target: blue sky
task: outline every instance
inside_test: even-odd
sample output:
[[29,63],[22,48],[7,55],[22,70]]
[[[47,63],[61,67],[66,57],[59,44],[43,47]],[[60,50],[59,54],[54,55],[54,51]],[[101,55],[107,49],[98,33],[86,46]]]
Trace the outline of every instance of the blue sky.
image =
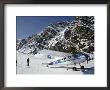
[[19,39],[28,38],[26,37],[33,35],[31,34],[35,34],[39,33],[46,27],[51,23],[56,23],[62,21],[72,21],[74,18],[74,16],[17,16],[16,19],[16,25],[17,35],[17,39]]

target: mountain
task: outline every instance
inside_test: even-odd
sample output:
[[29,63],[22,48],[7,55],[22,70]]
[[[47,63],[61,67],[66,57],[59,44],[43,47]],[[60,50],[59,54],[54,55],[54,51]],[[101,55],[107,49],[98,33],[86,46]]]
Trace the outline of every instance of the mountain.
[[79,52],[92,53],[94,52],[94,17],[92,16],[78,16],[71,22],[65,21],[59,22],[55,24],[50,24],[45,28],[38,34],[35,34],[26,38],[27,39],[17,40],[16,43],[16,47],[17,51],[25,53],[30,53],[35,54],[40,50],[44,49],[48,49],[58,51],[70,53],[75,53]]

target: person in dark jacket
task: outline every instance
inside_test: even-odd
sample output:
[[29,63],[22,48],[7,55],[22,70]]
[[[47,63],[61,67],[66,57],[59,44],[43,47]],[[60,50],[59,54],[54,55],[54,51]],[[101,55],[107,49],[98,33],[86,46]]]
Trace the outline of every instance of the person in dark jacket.
[[16,61],[16,67],[17,65],[17,59]]
[[27,66],[29,66],[29,57],[27,60]]
[[90,59],[89,55],[88,55],[84,53],[84,54],[86,58],[87,62],[87,64]]
[[89,55],[85,54],[84,54],[86,58],[86,60],[89,60]]

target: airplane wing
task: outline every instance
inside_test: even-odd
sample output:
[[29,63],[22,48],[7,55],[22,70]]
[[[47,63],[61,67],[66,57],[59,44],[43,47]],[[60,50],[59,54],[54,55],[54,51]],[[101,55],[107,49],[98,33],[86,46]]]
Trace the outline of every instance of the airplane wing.
[[[74,67],[69,67],[62,66],[58,67],[48,67],[51,68],[60,68],[71,69],[76,68]],[[93,70],[90,68],[83,68],[85,70]],[[81,70],[82,68],[78,68],[76,67],[77,70]]]
[[79,70],[75,67],[67,67],[61,66],[59,67],[48,67],[51,68],[64,68],[68,70],[71,69],[75,71],[81,71]]

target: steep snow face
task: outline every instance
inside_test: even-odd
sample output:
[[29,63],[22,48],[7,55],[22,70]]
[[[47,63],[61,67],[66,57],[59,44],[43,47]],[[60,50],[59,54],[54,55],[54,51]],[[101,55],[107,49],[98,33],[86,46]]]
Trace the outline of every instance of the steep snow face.
[[47,47],[49,43],[52,44],[50,42],[54,40],[55,37],[62,37],[57,39],[65,38],[63,36],[65,29],[69,24],[69,22],[65,21],[62,22],[59,22],[55,24],[51,24],[49,25],[45,28],[44,29],[43,31],[42,31],[38,34],[33,35],[28,37],[28,38],[21,40],[20,43],[17,43],[17,50],[21,51],[22,52],[32,53],[37,51],[38,50],[44,49],[45,48],[49,48]]
[[94,17],[92,16],[80,16],[76,17],[72,22],[62,21],[64,22],[59,22],[55,24],[51,24],[49,25],[45,28],[38,34],[34,34],[34,35],[28,37],[28,38],[20,40],[21,41],[17,41],[17,50],[21,52],[35,54],[40,50],[46,49],[58,51],[70,53],[74,53],[73,54],[78,52],[82,52],[93,53],[94,51]]
[[36,49],[37,50],[39,49],[35,46],[36,44],[36,42],[35,41],[31,42],[28,41],[27,43],[22,46],[23,47],[18,50],[18,51],[22,53],[27,53],[28,54],[34,51]]
[[55,46],[56,43],[61,41],[64,40],[64,34],[68,27],[67,27],[64,29],[55,36],[56,37],[50,38],[52,39],[48,41],[48,46],[50,49],[50,46]]
[[87,17],[83,16],[85,17],[81,16],[83,17],[76,17],[76,19],[69,23],[69,25],[64,29],[60,32],[59,33],[59,34],[52,38],[50,39],[52,40],[48,41],[48,45],[47,45],[49,49],[55,50],[58,51],[62,51],[72,53],[80,52],[84,52],[93,53],[94,51],[94,18],[92,17],[87,16],[89,17]]

